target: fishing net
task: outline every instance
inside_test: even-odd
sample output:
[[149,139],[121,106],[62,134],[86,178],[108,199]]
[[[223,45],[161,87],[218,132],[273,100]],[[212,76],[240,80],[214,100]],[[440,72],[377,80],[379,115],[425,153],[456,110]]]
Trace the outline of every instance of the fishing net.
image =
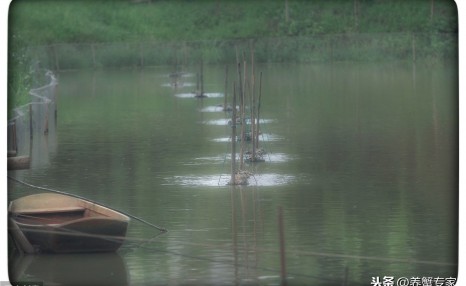
[[[29,94],[30,102],[24,105],[15,108],[12,112],[11,118],[8,120],[7,139],[8,156],[14,161],[14,157],[29,157],[31,162],[40,163],[48,162],[48,154],[56,148],[56,140],[49,140],[55,136],[57,112],[56,93],[58,82],[53,73],[46,70],[39,80],[46,83],[38,88],[30,89]],[[33,155],[38,160],[32,160]]]

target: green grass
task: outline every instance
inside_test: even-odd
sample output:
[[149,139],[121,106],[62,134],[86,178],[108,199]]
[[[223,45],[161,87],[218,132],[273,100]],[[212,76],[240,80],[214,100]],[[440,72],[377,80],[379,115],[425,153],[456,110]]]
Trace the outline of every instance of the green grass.
[[[10,33],[20,35],[29,45],[39,45],[55,43],[111,42],[128,41],[165,41],[213,40],[266,37],[305,36],[320,34],[356,32],[360,33],[403,32],[457,32],[457,15],[456,6],[453,0],[434,0],[434,14],[431,20],[431,0],[369,0],[297,1],[289,0],[289,22],[285,21],[285,1],[266,1],[262,0],[250,1],[158,1],[136,4],[126,0],[13,0],[10,9]],[[355,10],[355,3],[360,7]]]
[[12,0],[9,12],[9,94],[15,97],[10,106],[14,106],[25,100],[24,91],[31,87],[30,66],[39,60],[42,67],[53,69],[73,69],[114,67],[184,63],[189,64],[198,63],[201,58],[207,63],[231,62],[235,60],[235,46],[245,50],[251,42],[255,43],[257,61],[301,62],[322,61],[386,61],[411,59],[413,37],[416,45],[416,57],[433,61],[457,57],[458,16],[454,0],[354,0],[288,0],[288,22],[285,16],[285,0],[222,1],[218,0],[153,0],[148,3],[136,4],[128,0]]

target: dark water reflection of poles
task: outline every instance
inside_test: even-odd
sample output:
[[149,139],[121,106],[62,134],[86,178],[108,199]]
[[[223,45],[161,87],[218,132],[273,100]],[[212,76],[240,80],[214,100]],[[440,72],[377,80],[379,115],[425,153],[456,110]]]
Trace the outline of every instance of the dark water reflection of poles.
[[[257,225],[261,223],[257,221],[260,216],[257,215],[256,207],[259,201],[256,198],[256,193],[254,189],[251,194],[251,198],[249,198],[249,190],[247,189],[230,187],[231,211],[232,235],[232,249],[234,261],[234,285],[241,285],[241,280],[245,278],[250,279],[258,279],[258,273],[253,272],[258,269],[258,263],[259,259],[256,247],[257,245]],[[239,246],[238,235],[238,224],[241,223],[241,227],[242,246]],[[251,235],[248,231],[248,223],[252,221],[253,226]],[[241,215],[241,222],[237,221],[237,215]],[[235,201],[239,198],[240,205],[236,205]],[[252,213],[248,212],[248,207],[252,207]],[[251,251],[254,253],[254,257],[250,257]],[[240,267],[245,271],[241,273]]]
[[232,223],[231,221],[232,227],[232,242],[233,250],[232,248],[234,260],[234,269],[235,285],[239,285],[240,281],[239,282],[238,271],[238,257],[237,238],[236,219],[236,215],[235,200],[234,195],[235,189],[231,188],[230,192],[231,198],[231,217]]

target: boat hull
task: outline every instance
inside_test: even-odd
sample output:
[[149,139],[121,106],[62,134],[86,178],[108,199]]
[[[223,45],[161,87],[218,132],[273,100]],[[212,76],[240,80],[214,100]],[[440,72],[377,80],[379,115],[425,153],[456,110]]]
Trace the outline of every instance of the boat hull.
[[62,225],[55,226],[47,225],[32,225],[16,222],[19,228],[32,246],[35,253],[71,253],[94,252],[112,252],[117,250],[124,242],[127,228],[127,222],[105,218],[85,218]]
[[78,253],[101,252],[112,252],[117,250],[124,242],[129,221],[129,217],[106,207],[84,200],[57,194],[39,194],[21,198],[12,202],[9,207],[10,223],[9,229],[19,249],[26,253]]

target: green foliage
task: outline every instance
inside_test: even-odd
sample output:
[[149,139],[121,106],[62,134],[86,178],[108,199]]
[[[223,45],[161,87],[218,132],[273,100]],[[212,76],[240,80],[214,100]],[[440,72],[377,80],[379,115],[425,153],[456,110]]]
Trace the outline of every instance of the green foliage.
[[102,0],[89,1],[83,0],[66,1],[62,0],[13,0],[10,10],[10,21],[11,29],[26,39],[29,45],[39,45],[64,42],[73,43],[170,40],[182,41],[195,40],[217,40],[266,37],[305,36],[323,34],[357,32],[361,33],[438,32],[457,32],[457,15],[455,3],[451,0],[434,0],[434,13],[431,17],[431,1],[417,0],[387,0],[383,1],[369,0],[337,1],[298,1],[289,0],[289,21],[285,20],[285,8],[284,1],[230,1],[226,2],[216,1],[153,1],[149,3],[134,4],[130,1]]
[[9,94],[14,96],[14,101],[23,101],[25,92],[30,86],[30,68],[33,59],[52,69],[69,69],[132,66],[185,63],[197,64],[201,59],[206,63],[230,62],[235,60],[235,46],[240,50],[247,50],[252,39],[255,43],[256,60],[264,62],[273,61],[362,61],[412,59],[412,37],[416,38],[416,58],[437,59],[456,57],[458,18],[456,6],[453,0],[346,0],[324,1],[288,0],[288,20],[285,15],[285,0],[267,1],[263,0],[247,1],[182,0],[174,1],[155,0],[137,4],[128,0],[13,0],[9,13]]
[[27,56],[26,49],[19,44],[22,40],[17,37],[12,37],[9,42],[8,57],[9,57],[8,66],[8,94],[12,96],[8,96],[8,111],[10,112],[15,107],[27,103],[29,99],[29,90],[32,86],[33,74],[31,67],[32,60]]

